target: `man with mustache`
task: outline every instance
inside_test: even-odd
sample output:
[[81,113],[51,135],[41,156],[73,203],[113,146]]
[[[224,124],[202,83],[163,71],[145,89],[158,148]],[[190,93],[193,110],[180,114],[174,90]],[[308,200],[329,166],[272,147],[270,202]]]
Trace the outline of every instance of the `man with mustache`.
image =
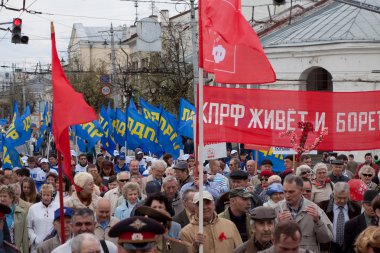
[[253,253],[261,251],[270,248],[272,245],[272,236],[274,231],[276,214],[275,210],[273,208],[260,206],[252,210],[250,217],[251,219],[252,236],[249,240],[238,247],[232,253]]

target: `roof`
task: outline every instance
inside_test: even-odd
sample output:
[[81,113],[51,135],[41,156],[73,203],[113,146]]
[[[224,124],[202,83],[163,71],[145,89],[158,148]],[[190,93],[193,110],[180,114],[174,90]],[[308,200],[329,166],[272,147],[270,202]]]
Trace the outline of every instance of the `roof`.
[[[106,41],[105,40],[109,41],[111,40],[110,31],[109,33],[110,27],[86,27],[82,25],[84,24],[79,23],[75,23],[73,29],[75,29],[77,38],[81,41],[102,42]],[[123,35],[123,31],[128,28],[122,27],[114,27],[114,33],[115,41],[118,41],[126,38],[125,33]]]
[[[375,12],[338,2],[333,2],[328,5],[313,13],[308,16],[304,17],[290,25],[262,38],[261,41],[264,48],[277,47],[284,47],[291,46],[325,44],[340,42],[380,42],[380,14]],[[376,6],[380,6],[380,0],[362,0],[362,2]]]

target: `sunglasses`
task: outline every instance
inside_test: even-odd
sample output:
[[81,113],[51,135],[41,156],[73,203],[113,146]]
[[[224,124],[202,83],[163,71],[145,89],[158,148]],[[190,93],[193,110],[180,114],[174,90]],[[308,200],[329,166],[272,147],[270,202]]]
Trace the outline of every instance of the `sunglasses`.
[[124,182],[122,183],[129,182],[129,179],[121,179],[117,181],[122,182]]
[[365,177],[372,177],[372,174],[363,174],[365,173],[361,174]]
[[266,178],[261,178],[260,181],[268,181],[270,179]]

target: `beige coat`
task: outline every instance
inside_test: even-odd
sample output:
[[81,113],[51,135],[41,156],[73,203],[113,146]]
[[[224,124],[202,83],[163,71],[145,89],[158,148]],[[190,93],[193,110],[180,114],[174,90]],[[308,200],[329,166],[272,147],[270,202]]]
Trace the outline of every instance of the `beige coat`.
[[94,211],[94,213],[98,202],[101,197],[100,197],[93,193],[92,196],[92,201],[89,206],[84,205],[79,199],[76,192],[74,192],[70,198],[64,200],[64,206],[67,207],[74,208],[72,209],[88,208]]
[[[206,239],[204,246],[204,253],[230,253],[238,246],[242,244],[242,241],[239,233],[234,223],[228,220],[223,218],[219,218],[215,212],[214,219],[209,223],[204,223],[204,234]],[[180,232],[180,239],[183,241],[193,245],[194,240],[195,236],[198,232],[198,225],[199,225],[197,216],[193,216],[189,224],[183,228]],[[191,252],[196,252],[196,249],[191,245]]]
[[50,253],[56,248],[61,245],[61,242],[59,237],[58,234],[52,238],[49,239],[41,243],[37,248],[37,253]]
[[333,192],[333,185],[335,185],[331,182],[332,183],[326,183],[326,186],[322,188],[316,187],[314,183],[312,185],[312,194],[311,199],[314,203],[318,204],[323,201],[329,200],[331,195]]
[[115,209],[117,208],[118,204],[118,200],[121,195],[122,197],[122,193],[119,187],[117,187],[105,193],[104,198],[109,200],[111,204],[111,215],[114,215]]
[[[301,229],[302,233],[302,238],[301,242],[300,247],[311,250],[316,253],[320,253],[319,243],[326,243],[330,242],[333,238],[333,226],[331,222],[323,210],[314,203],[304,198],[302,206],[295,220],[299,225]],[[319,218],[319,222],[315,223],[312,216],[307,214],[305,210],[307,206],[312,206],[318,209]],[[276,208],[276,212],[278,213],[282,210],[290,211],[284,199],[283,201],[279,202],[279,207]]]
[[26,217],[27,217],[26,213],[21,207],[17,206],[16,206],[14,214],[14,236],[15,244],[19,249],[21,253],[28,253],[29,251],[29,238],[27,226],[27,222]]
[[110,221],[106,229],[104,231],[101,226],[98,222],[96,223],[95,234],[99,240],[107,240],[112,242],[116,245],[118,244],[117,241],[118,238],[116,237],[113,238],[109,237],[108,233],[111,228],[117,223],[119,222],[119,219],[115,218],[116,217],[111,216]]

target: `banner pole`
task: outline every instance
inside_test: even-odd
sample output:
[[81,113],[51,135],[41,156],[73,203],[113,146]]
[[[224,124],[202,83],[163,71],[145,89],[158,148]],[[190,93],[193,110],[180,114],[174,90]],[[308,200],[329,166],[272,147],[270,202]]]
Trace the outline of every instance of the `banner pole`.
[[[198,159],[199,163],[198,167],[199,179],[199,233],[203,235],[203,179],[203,155],[204,147],[203,124],[203,81],[204,83],[203,74],[203,68],[199,68],[199,98],[198,117],[199,131],[198,136],[199,136]],[[203,253],[203,244],[200,244],[199,249],[199,253]]]
[[[60,220],[61,238],[61,243],[63,244],[65,243],[64,226],[64,210],[63,193],[64,189],[63,188],[63,176],[62,159],[61,152],[58,151],[58,163],[59,189],[59,196],[60,214]],[[67,159],[69,158],[65,158],[63,159]]]

